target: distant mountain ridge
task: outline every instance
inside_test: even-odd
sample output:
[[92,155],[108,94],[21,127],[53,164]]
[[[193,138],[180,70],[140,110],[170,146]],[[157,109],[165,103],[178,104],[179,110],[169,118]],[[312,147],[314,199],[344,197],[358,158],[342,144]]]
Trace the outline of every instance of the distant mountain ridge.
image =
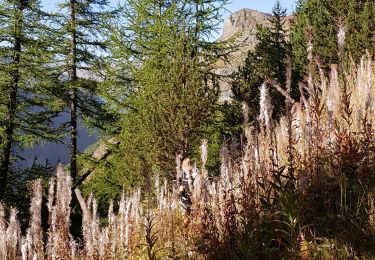
[[[225,21],[223,27],[223,32],[218,41],[226,40],[233,36],[238,35],[236,42],[241,45],[240,52],[245,52],[254,48],[257,42],[256,37],[257,30],[257,26],[260,25],[265,27],[269,27],[271,25],[270,20],[273,16],[271,14],[260,12],[259,11],[247,8],[244,8],[231,14]],[[294,16],[286,16],[285,21],[285,30],[289,31],[293,17]]]

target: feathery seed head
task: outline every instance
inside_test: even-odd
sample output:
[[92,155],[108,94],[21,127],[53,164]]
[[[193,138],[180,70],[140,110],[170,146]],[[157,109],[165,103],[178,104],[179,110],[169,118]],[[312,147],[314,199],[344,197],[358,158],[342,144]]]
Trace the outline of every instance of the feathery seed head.
[[205,166],[207,161],[208,153],[207,149],[208,147],[208,141],[207,139],[203,139],[202,141],[201,148],[201,155],[202,165]]
[[265,83],[261,85],[260,90],[260,112],[259,119],[260,123],[264,126],[268,134],[271,132],[271,123],[272,117],[273,107],[271,103],[271,97],[270,97],[268,89]]
[[242,103],[242,109],[244,120],[244,125],[247,125],[249,122],[249,108],[248,104],[244,101]]
[[343,21],[340,21],[338,27],[337,38],[339,49],[341,50],[343,49],[345,45],[346,35],[346,27]]

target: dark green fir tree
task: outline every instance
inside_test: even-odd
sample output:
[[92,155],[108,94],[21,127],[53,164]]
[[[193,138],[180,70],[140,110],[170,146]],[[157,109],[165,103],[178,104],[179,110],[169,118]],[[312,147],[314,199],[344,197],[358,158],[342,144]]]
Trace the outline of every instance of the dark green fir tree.
[[295,57],[294,68],[302,74],[306,73],[307,65],[307,38],[309,34],[312,39],[314,56],[320,60],[322,65],[325,69],[329,68],[331,64],[337,64],[340,62],[338,40],[338,36],[340,28],[344,32],[343,36],[344,44],[344,50],[343,57],[345,62],[352,58],[357,62],[366,51],[374,54],[375,46],[375,40],[374,36],[375,26],[375,4],[374,0],[305,0],[299,2],[296,10],[293,28],[291,34],[291,41],[293,48],[293,53]]
[[[284,88],[286,79],[287,58],[291,56],[290,45],[287,39],[286,22],[286,9],[282,8],[279,1],[276,1],[272,11],[272,15],[269,19],[270,23],[269,27],[258,26],[258,30],[256,35],[257,43],[254,50],[249,52],[247,56],[244,64],[235,75],[232,87],[235,102],[246,102],[249,107],[249,116],[252,121],[257,119],[259,108],[259,88],[267,79],[275,80],[280,87]],[[285,106],[285,97],[276,89],[271,86],[270,93],[274,109],[274,118],[278,117],[283,113]]]

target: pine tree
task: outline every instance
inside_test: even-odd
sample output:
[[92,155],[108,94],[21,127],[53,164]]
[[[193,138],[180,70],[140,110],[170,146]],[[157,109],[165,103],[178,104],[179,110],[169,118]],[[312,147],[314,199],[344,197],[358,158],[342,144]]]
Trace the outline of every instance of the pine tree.
[[52,119],[58,114],[59,106],[51,96],[58,78],[50,72],[51,60],[52,55],[49,49],[48,27],[44,21],[46,17],[40,8],[39,1],[35,0],[9,0],[0,3],[0,123],[0,198],[1,200],[6,188],[8,175],[16,151],[44,140],[59,140],[58,129],[52,127]]

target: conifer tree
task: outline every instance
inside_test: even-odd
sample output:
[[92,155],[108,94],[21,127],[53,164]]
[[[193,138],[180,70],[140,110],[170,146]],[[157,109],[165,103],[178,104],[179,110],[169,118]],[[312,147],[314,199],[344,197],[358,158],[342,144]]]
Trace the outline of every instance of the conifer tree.
[[[219,92],[216,78],[213,74],[211,65],[227,52],[225,43],[214,43],[209,41],[209,36],[219,23],[220,8],[227,2],[223,0],[217,1],[208,0],[200,1],[166,1],[145,0],[139,1],[127,0],[122,18],[125,23],[112,29],[111,48],[113,56],[109,67],[113,73],[107,73],[109,80],[103,83],[112,105],[117,111],[121,111],[121,120],[115,128],[120,133],[117,137],[121,143],[117,152],[109,160],[110,167],[101,172],[105,177],[98,175],[96,179],[112,179],[108,183],[132,183],[144,180],[157,173],[171,179],[175,174],[175,157],[178,152],[184,157],[189,156],[193,141],[198,138],[201,127],[215,108]],[[117,186],[113,185],[113,192],[120,192]],[[99,182],[93,181],[94,186]],[[116,75],[115,79],[109,75]],[[108,93],[109,88],[114,91]],[[101,191],[105,189],[101,186]]]
[[[259,109],[259,87],[266,79],[273,79],[281,86],[285,86],[285,79],[287,63],[287,57],[291,55],[289,42],[287,40],[287,35],[285,27],[286,9],[282,8],[279,1],[276,1],[272,11],[272,15],[269,20],[271,25],[268,27],[259,26],[256,34],[257,42],[254,51],[249,52],[244,65],[240,67],[238,73],[236,73],[232,87],[232,91],[236,100],[241,102],[244,101],[248,104],[250,111],[250,120],[256,120]],[[270,92],[272,99],[273,106],[275,107],[273,116],[277,117],[283,112],[284,104],[284,97],[275,88],[270,88]]]
[[58,129],[52,127],[52,120],[58,113],[59,107],[51,95],[58,79],[50,71],[52,53],[49,50],[48,28],[43,20],[47,16],[40,10],[39,0],[9,0],[0,2],[0,123],[0,201],[3,197],[7,184],[8,176],[16,151],[44,140],[59,140]]
[[78,123],[79,119],[85,117],[98,125],[105,115],[103,107],[103,103],[97,94],[97,85],[99,74],[94,72],[94,68],[99,66],[101,56],[105,51],[106,46],[104,38],[104,25],[107,18],[112,16],[116,12],[110,12],[108,6],[108,1],[104,0],[66,0],[60,4],[61,10],[60,14],[56,14],[58,25],[58,32],[55,36],[59,39],[60,43],[56,48],[62,51],[56,54],[57,64],[62,64],[56,68],[60,71],[64,85],[64,89],[60,95],[68,104],[70,116],[70,169],[73,180],[76,181],[77,177],[77,153]]
[[311,34],[312,38],[314,55],[320,59],[322,64],[325,68],[329,68],[330,64],[335,64],[339,63],[338,53],[339,53],[337,36],[340,25],[345,31],[345,42],[344,57],[348,58],[350,54],[354,60],[358,60],[367,50],[371,53],[374,53],[375,47],[375,40],[373,33],[375,30],[375,19],[373,19],[375,10],[375,0],[305,0],[299,2],[296,11],[294,24],[291,35],[291,41],[293,48],[293,52],[295,59],[295,70],[299,70],[302,74],[306,72],[307,56],[307,34]]

